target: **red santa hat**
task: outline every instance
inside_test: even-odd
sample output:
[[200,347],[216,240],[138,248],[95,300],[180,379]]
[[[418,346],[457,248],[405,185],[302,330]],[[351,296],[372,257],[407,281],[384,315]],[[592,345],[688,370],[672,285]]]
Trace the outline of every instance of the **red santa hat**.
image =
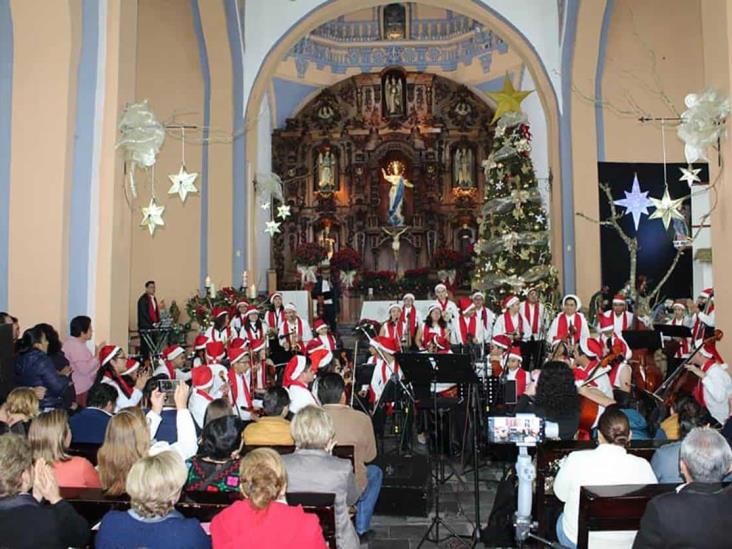
[[508,354],[508,359],[514,359],[518,360],[522,362],[523,361],[523,357],[522,357],[520,348],[517,346],[512,346]]
[[475,309],[475,305],[472,300],[472,299],[466,297],[460,299],[460,309],[463,315]]
[[614,304],[621,304],[625,305],[626,303],[625,295],[618,293],[616,294],[615,294],[612,300],[613,305]]
[[709,299],[714,297],[714,292],[713,288],[706,288],[699,293],[698,297],[701,298]]
[[247,308],[246,313],[247,316],[250,315],[254,314],[258,315],[259,313],[258,309],[254,306],[253,305],[249,305]]
[[246,306],[248,306],[248,302],[246,300],[242,299],[240,299],[235,305],[236,309],[238,310],[239,307],[243,305]]
[[390,314],[393,309],[396,309],[401,312],[402,308],[398,303],[392,303],[388,308],[388,313]]
[[140,362],[132,358],[128,358],[126,362],[126,366],[125,370],[120,375],[129,375],[133,373],[138,370],[140,366]]
[[476,291],[471,295],[471,299],[475,300],[476,298],[480,298],[485,299],[485,295],[481,292],[480,291]]
[[194,341],[194,350],[198,351],[199,350],[205,350],[208,339],[205,335],[201,334],[197,335]]
[[279,297],[282,299],[283,295],[279,292],[273,292],[269,297],[269,299],[268,299],[270,303],[274,303],[274,299],[275,297]]
[[438,303],[434,303],[430,305],[427,311],[427,315],[428,317],[430,316],[432,311],[434,310],[438,310],[441,312],[442,312],[442,308],[441,307]]
[[327,330],[328,329],[328,325],[321,319],[316,319],[313,325],[314,332],[318,333],[323,329]]
[[614,323],[612,318],[603,314],[599,314],[598,321],[599,319],[599,331],[602,333],[612,332],[614,328]]
[[587,356],[594,358],[600,358],[603,353],[603,344],[596,339],[588,337],[580,341],[580,347],[583,353]]
[[407,300],[405,299],[410,298],[414,301],[416,299],[413,293],[405,293],[402,298],[402,301]]
[[687,310],[687,306],[685,302],[681,300],[675,300],[672,306],[674,309],[679,308],[683,309],[685,311]]
[[311,362],[311,367],[313,372],[316,373],[319,369],[327,367],[333,360],[333,356],[330,350],[321,347],[313,352],[309,353],[309,355]]
[[706,341],[705,341],[700,351],[701,355],[707,358],[713,358],[717,362],[724,365],[724,361],[716,348],[716,341],[712,338]]
[[103,367],[109,363],[122,350],[120,346],[114,345],[105,345],[99,352],[100,367]]
[[313,338],[306,344],[305,349],[305,353],[308,354],[313,352],[319,349],[323,348],[323,341],[318,338]]
[[241,348],[245,349],[249,346],[249,342],[248,339],[237,337],[233,339],[232,339],[230,343],[229,344],[229,348]]
[[438,283],[434,288],[434,292],[436,293],[439,291],[443,290],[447,291],[447,286],[443,283]]
[[205,365],[194,367],[191,371],[191,381],[194,388],[205,390],[209,388],[213,385],[213,374],[210,368]]
[[259,352],[264,349],[266,345],[266,341],[262,338],[263,339],[255,339],[250,342],[250,346],[252,351],[255,352]]
[[616,346],[622,354],[626,360],[630,360],[632,357],[632,351],[622,335],[616,335],[612,345],[614,346],[612,350],[614,353]]
[[577,295],[573,294],[568,294],[563,297],[562,302],[562,306],[566,305],[566,300],[571,299],[575,301],[577,310],[581,309],[582,303],[580,299]]
[[225,348],[223,342],[217,341],[211,341],[206,344],[206,356],[217,361],[225,356]]
[[508,310],[512,305],[519,303],[519,299],[517,296],[513,295],[507,295],[502,301],[502,309],[504,312]]
[[163,351],[163,358],[167,361],[171,361],[181,355],[185,353],[185,351],[181,346],[177,345],[171,345],[166,347]]
[[297,309],[294,303],[290,302],[289,302],[284,306],[284,310],[287,311],[292,311],[297,312]]
[[247,350],[241,347],[229,348],[228,355],[230,366],[237,362],[249,356]]
[[216,319],[222,316],[230,314],[226,308],[222,307],[214,307],[212,313],[213,318]]
[[499,334],[492,338],[492,342],[493,346],[497,347],[503,350],[505,350],[511,347],[512,340],[507,335],[503,334]]
[[285,368],[283,383],[284,387],[289,387],[305,370],[307,366],[307,361],[304,355],[294,355],[288,362]]

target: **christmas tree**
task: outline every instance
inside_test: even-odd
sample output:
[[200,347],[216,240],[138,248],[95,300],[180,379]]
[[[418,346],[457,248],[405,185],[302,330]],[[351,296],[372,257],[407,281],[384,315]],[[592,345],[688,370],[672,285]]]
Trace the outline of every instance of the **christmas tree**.
[[487,303],[500,308],[500,302],[506,295],[519,293],[530,287],[536,287],[545,302],[555,302],[558,290],[557,270],[552,265],[547,215],[542,200],[530,155],[531,147],[531,135],[526,116],[519,111],[519,103],[527,93],[514,90],[507,78],[503,91],[493,94],[498,101],[497,118],[492,153],[482,164],[486,178],[485,197],[478,241],[475,245],[475,267],[473,287],[485,291]]

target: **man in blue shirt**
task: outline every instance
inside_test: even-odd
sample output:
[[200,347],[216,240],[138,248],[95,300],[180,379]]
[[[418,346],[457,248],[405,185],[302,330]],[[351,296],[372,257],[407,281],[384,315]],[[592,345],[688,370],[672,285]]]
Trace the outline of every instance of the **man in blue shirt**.
[[117,390],[112,386],[105,383],[97,383],[90,388],[87,399],[87,407],[80,410],[69,418],[72,437],[72,444],[103,444],[108,423],[113,413],[117,398]]

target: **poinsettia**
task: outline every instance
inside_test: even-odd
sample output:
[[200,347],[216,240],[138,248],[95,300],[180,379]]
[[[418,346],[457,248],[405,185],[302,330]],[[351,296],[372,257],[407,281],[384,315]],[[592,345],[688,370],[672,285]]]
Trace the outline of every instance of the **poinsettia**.
[[349,247],[344,247],[335,252],[331,258],[330,263],[332,268],[341,271],[349,271],[358,270],[362,264],[362,257],[357,251]]
[[327,252],[325,248],[315,243],[305,243],[296,248],[294,255],[294,260],[297,265],[312,266],[320,264],[327,256]]

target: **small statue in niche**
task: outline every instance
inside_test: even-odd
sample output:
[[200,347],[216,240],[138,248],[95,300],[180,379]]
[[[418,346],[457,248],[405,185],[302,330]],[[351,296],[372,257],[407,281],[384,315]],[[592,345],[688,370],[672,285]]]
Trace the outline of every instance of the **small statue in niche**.
[[470,114],[472,110],[471,105],[463,100],[456,105],[454,110],[455,114],[461,117],[464,117]]
[[467,147],[461,147],[456,150],[453,163],[453,174],[455,183],[458,187],[465,188],[470,188],[474,187],[472,172],[473,172],[473,153],[471,149]]
[[333,109],[330,105],[324,104],[326,105],[321,106],[317,113],[318,117],[322,120],[327,121],[333,117],[335,113]]
[[384,7],[383,12],[383,20],[384,38],[388,40],[398,40],[406,38],[406,11],[404,6],[398,3],[393,3]]
[[387,173],[382,167],[382,175],[384,179],[390,183],[389,198],[388,221],[388,225],[400,227],[404,225],[404,218],[402,214],[402,209],[406,187],[412,188],[415,186],[403,177],[404,165],[398,161],[393,161],[389,163],[389,169],[391,173]]
[[385,101],[387,109],[387,114],[392,115],[403,114],[402,93],[402,82],[400,78],[396,76],[391,76],[386,78],[385,83]]
[[322,192],[332,192],[335,188],[335,158],[330,149],[326,149],[324,152],[320,152],[318,156],[318,190]]

